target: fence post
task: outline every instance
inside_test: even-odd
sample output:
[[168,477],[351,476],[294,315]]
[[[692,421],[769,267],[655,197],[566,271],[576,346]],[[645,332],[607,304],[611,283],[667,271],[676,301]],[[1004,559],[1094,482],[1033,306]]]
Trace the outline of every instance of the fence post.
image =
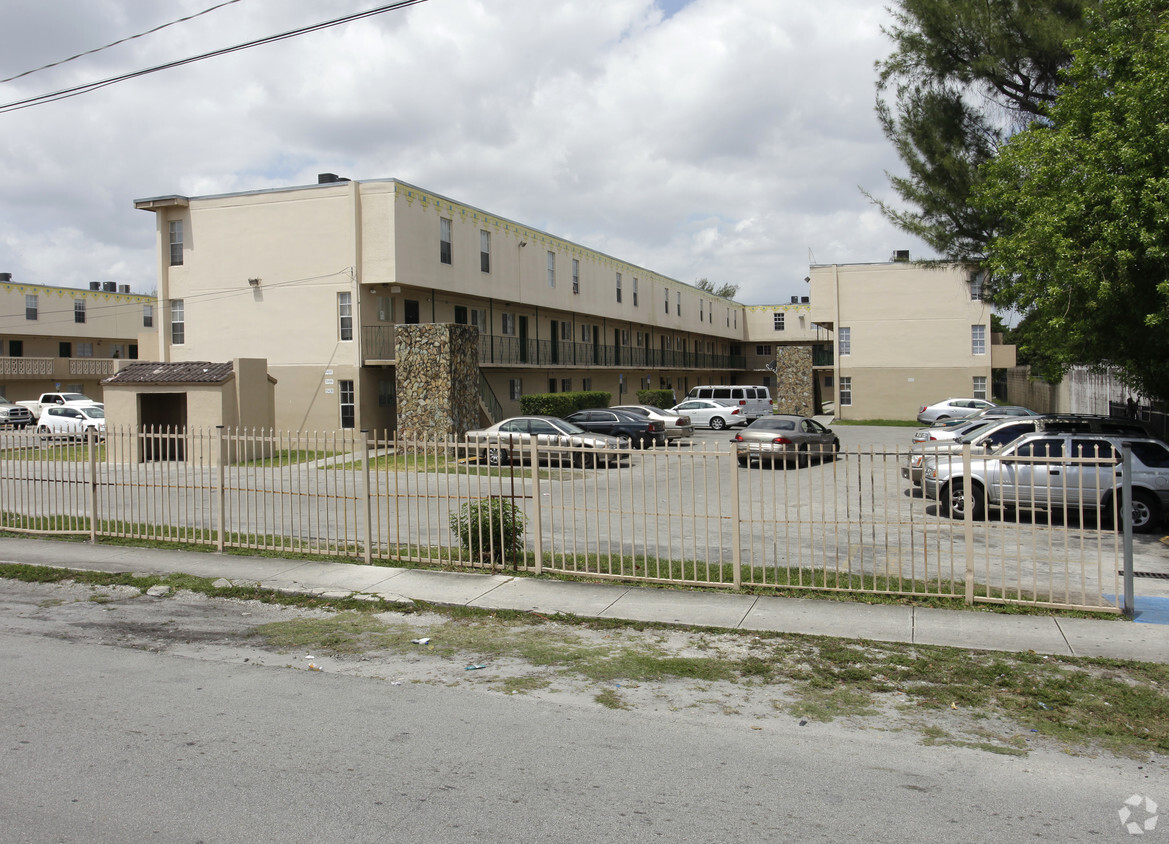
[[225,517],[225,469],[226,465],[225,442],[224,434],[225,430],[223,425],[217,425],[218,456],[216,492],[217,496],[217,551],[223,553],[225,549],[225,536],[226,532]]
[[[536,574],[542,573],[542,526],[540,522],[540,516],[541,510],[540,505],[538,436],[533,435],[529,441],[530,449],[529,455],[533,488],[533,497],[535,501],[535,528],[534,547],[536,558]],[[512,478],[513,489],[512,494],[512,505],[515,506],[514,479],[514,472]],[[517,567],[517,561],[513,560],[513,567]],[[551,468],[551,456],[549,456],[549,465]],[[561,452],[561,461],[564,456]],[[582,456],[582,467],[584,462]]]
[[742,582],[741,559],[741,530],[740,507],[739,466],[737,450],[733,446],[728,454],[730,469],[731,512],[733,581],[736,592],[741,590]]
[[364,503],[364,546],[363,561],[365,565],[370,565],[372,561],[372,532],[371,523],[372,515],[368,436],[368,429],[361,429],[360,434],[361,444],[360,455],[362,490],[361,498]]
[[966,566],[965,575],[965,603],[971,606],[974,602],[974,527],[973,522],[974,488],[972,480],[971,457],[971,443],[964,443],[962,447],[963,467],[964,521],[964,535]]
[[1121,447],[1122,453],[1122,503],[1123,545],[1124,596],[1123,613],[1131,619],[1135,616],[1134,572],[1133,549],[1133,524],[1131,476],[1132,457],[1130,443],[1124,442]]
[[96,528],[98,517],[96,463],[96,431],[91,429],[86,434],[86,439],[88,451],[90,480],[89,487],[90,535],[89,539],[90,543],[96,543],[97,533]]

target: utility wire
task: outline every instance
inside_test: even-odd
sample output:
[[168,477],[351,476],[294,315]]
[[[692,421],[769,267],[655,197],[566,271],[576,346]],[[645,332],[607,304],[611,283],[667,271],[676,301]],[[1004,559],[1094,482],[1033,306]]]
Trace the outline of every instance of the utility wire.
[[174,25],[191,20],[226,6],[239,2],[241,0],[225,0],[227,1],[204,10],[155,27],[146,31],[120,39],[109,44],[82,52],[67,58],[26,71],[4,79],[0,79],[1,84],[25,77],[34,73],[60,66],[83,57],[97,53],[113,47],[154,33]]
[[0,105],[0,114],[49,103],[91,92],[120,82],[204,60],[287,39],[391,11],[395,11],[422,3],[427,0],[400,0],[393,3],[350,15],[229,47],[90,83]]

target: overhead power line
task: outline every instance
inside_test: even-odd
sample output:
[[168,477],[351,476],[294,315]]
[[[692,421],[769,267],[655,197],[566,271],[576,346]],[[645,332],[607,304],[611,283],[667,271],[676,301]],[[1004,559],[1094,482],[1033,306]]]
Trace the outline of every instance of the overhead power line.
[[83,57],[103,51],[138,38],[144,37],[179,23],[186,22],[229,5],[240,2],[240,0],[225,0],[227,1],[204,10],[152,28],[143,32],[120,39],[109,44],[82,52],[61,60],[44,65],[0,80],[1,84],[25,77],[38,72],[60,66]]
[[425,2],[427,0],[400,0],[394,3],[350,15],[229,47],[113,77],[42,95],[0,105],[0,114],[37,106],[87,93],[128,80],[262,45],[280,41],[391,11],[395,11]]

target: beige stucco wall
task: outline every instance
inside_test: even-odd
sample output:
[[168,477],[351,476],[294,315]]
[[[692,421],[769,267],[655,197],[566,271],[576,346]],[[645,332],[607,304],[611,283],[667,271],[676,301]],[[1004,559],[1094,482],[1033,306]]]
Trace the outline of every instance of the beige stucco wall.
[[[820,265],[811,267],[812,320],[832,329],[836,341],[842,326],[851,329],[851,353],[844,356],[837,345],[833,391],[824,398],[835,400],[840,377],[852,378],[852,405],[835,407],[837,418],[874,419],[913,419],[921,406],[952,397],[971,396],[974,376],[985,377],[989,399],[992,360],[991,307],[986,301],[970,298],[970,270],[955,264],[937,268],[904,262],[857,265]],[[972,354],[972,325],[984,325],[986,354]]]

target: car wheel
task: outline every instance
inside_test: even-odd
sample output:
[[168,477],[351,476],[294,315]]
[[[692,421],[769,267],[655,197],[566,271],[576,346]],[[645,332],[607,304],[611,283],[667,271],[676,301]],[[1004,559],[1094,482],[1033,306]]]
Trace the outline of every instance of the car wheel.
[[716,416],[711,418],[709,423],[711,428],[714,430],[721,430],[726,427],[726,423],[723,418]]
[[967,495],[962,480],[955,480],[944,490],[941,502],[951,519],[963,520],[968,506],[973,520],[977,521],[983,518],[985,511],[984,492],[978,483],[972,485],[971,495]]
[[1156,498],[1143,490],[1135,490],[1133,494],[1133,498],[1131,507],[1133,528],[1134,532],[1143,533],[1151,532],[1156,526],[1159,521],[1159,507]]
[[749,467],[749,459],[745,456],[738,456],[738,462],[739,466],[744,467]]
[[582,468],[593,468],[596,464],[596,455],[590,452],[585,451],[580,453],[579,459],[579,463]]
[[810,457],[807,445],[802,445],[797,448],[796,463],[799,468],[807,467],[810,461]]
[[503,450],[497,447],[487,448],[486,456],[488,465],[495,466],[500,466],[507,462],[509,462],[507,458],[507,453]]
[[36,431],[39,434],[43,435],[47,435],[50,433],[49,428],[45,425],[42,424],[37,426]]

